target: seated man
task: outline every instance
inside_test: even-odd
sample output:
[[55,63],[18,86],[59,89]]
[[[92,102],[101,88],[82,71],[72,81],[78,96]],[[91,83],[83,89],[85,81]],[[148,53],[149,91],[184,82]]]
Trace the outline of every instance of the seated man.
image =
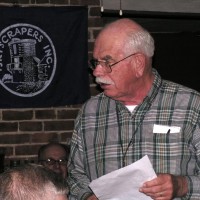
[[62,175],[63,178],[66,178],[67,174],[67,162],[69,154],[69,148],[65,145],[60,143],[54,142],[52,142],[42,146],[41,147],[38,152],[38,163],[41,164],[46,167],[61,175]]
[[57,176],[57,174],[41,165],[31,164],[27,164],[27,165],[16,167],[8,170],[1,174],[0,175],[0,199],[3,200],[68,200],[66,193],[68,192],[66,187],[65,182],[61,176]]

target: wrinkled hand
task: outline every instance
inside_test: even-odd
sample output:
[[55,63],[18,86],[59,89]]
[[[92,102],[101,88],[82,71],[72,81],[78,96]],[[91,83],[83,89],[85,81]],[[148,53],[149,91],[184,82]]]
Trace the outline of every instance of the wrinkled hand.
[[186,177],[179,176],[175,176],[168,174],[159,174],[156,178],[150,181],[145,182],[141,188],[140,187],[139,191],[151,197],[152,199],[157,200],[170,200],[174,198],[175,197],[179,197],[184,196],[187,192],[187,182],[185,178]]

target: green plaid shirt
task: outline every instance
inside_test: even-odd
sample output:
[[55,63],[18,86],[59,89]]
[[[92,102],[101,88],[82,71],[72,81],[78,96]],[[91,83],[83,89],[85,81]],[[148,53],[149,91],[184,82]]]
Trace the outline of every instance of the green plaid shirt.
[[[155,76],[154,82],[150,92],[140,105],[138,105],[132,113],[121,103],[111,99],[102,93],[90,99],[82,108],[75,122],[75,127],[71,142],[71,153],[69,161],[69,182],[71,199],[85,199],[84,196],[91,192],[88,187],[89,183],[93,180],[99,177],[136,161],[146,155],[148,155],[156,173],[168,173],[176,175],[183,175],[187,177],[189,188],[189,192],[186,197],[181,199],[200,199],[200,105],[200,94],[193,90],[166,80],[162,80],[157,71],[153,69]],[[166,134],[153,132],[153,128],[154,124],[160,125],[181,127],[179,132]]]

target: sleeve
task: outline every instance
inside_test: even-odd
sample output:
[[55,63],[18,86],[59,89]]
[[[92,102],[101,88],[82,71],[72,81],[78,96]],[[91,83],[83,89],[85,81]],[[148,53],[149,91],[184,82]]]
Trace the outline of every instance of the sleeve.
[[193,152],[193,154],[196,158],[195,168],[194,173],[193,175],[188,175],[186,176],[188,184],[188,192],[185,198],[183,199],[200,199],[200,164],[200,122],[198,119],[198,123],[194,132],[192,141],[192,145],[193,147],[189,149]]
[[70,198],[69,199],[83,200],[85,199],[92,194],[92,192],[88,186],[90,182],[90,181],[87,175],[85,163],[84,150],[82,143],[83,143],[80,128],[80,115],[76,118],[75,124],[75,128],[72,136],[70,154],[68,164],[68,181],[70,192],[69,196]]

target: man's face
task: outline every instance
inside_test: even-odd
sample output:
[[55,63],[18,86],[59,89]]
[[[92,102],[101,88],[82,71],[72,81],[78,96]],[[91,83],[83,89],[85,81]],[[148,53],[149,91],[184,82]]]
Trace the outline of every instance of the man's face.
[[[133,94],[133,92],[137,86],[136,84],[137,80],[136,76],[135,75],[135,66],[134,62],[130,62],[134,59],[135,56],[132,56],[121,62],[113,66],[111,73],[107,73],[104,67],[100,65],[99,64],[93,72],[93,75],[97,78],[96,80],[104,91],[104,94],[116,100],[123,101],[125,101],[130,98]],[[122,42],[120,42],[120,38],[116,38],[110,34],[102,34],[97,40],[95,44],[94,53],[94,58],[98,60],[103,60],[108,62],[112,64],[124,58],[126,56],[121,52],[123,52],[120,47],[122,46]]]
[[55,145],[50,147],[49,147],[45,150],[42,158],[40,159],[42,160],[46,160],[42,162],[43,165],[53,171],[57,173],[62,175],[65,179],[67,175],[67,157],[66,152],[62,147]]

